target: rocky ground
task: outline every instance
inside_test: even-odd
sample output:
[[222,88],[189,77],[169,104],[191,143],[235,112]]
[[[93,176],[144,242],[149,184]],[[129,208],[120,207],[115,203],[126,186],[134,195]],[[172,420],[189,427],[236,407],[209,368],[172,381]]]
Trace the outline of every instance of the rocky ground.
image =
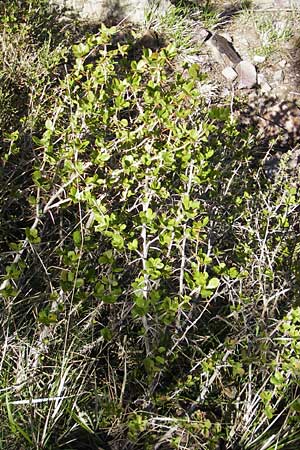
[[[220,11],[220,23],[215,25],[214,32],[225,37],[243,60],[250,62],[255,65],[257,72],[257,83],[253,87],[258,92],[271,95],[286,100],[300,100],[300,2],[299,9],[284,9],[278,8],[266,9],[251,7],[247,9],[229,6]],[[225,90],[234,87],[235,83],[231,84],[231,80],[223,76],[219,78],[220,68],[215,63],[220,61],[212,61],[204,46],[202,46],[202,55],[204,63],[214,78],[218,77],[220,84]]]
[[[282,154],[292,150],[290,166],[298,170],[300,159],[299,143],[300,139],[300,1],[294,3],[281,0],[271,2],[266,0],[257,2],[247,2],[213,2],[219,10],[217,22],[209,29],[203,24],[198,25],[197,31],[199,51],[195,58],[207,75],[207,83],[202,86],[202,90],[207,96],[209,103],[217,98],[219,102],[231,100],[234,114],[238,114],[241,121],[253,123],[261,134],[278,144],[273,146],[280,151],[272,155],[267,164],[273,164],[276,170]],[[242,99],[247,106],[244,110],[234,109],[235,99]]]

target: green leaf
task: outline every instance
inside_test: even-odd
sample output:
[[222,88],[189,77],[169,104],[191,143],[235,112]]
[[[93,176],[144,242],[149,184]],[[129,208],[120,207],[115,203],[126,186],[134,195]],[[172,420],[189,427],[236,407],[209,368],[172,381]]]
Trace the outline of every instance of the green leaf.
[[89,45],[86,43],[81,43],[76,45],[75,46],[74,44],[72,48],[74,56],[78,58],[84,56],[88,54],[90,50],[90,45]]
[[210,290],[205,289],[201,289],[200,293],[201,297],[205,299],[211,297],[212,295],[212,291]]
[[39,236],[38,235],[38,230],[34,228],[26,228],[25,231],[26,236],[30,243],[37,244],[41,242],[41,240]]
[[165,360],[164,358],[160,356],[156,356],[155,359],[155,360],[158,364],[163,365],[165,364]]
[[105,289],[104,285],[102,283],[98,282],[95,287],[94,292],[95,297],[98,298],[102,299],[103,295],[104,295]]
[[148,223],[150,223],[155,219],[156,215],[151,208],[148,208],[145,213],[145,217],[146,217]]
[[129,250],[134,251],[132,250],[137,250],[138,248],[138,241],[137,239],[133,239],[133,241],[129,242],[127,246]]
[[239,273],[236,267],[232,267],[228,270],[228,274],[231,279],[236,279],[238,277]]
[[202,287],[206,287],[206,283],[207,283],[208,276],[207,272],[195,272],[193,276],[193,279],[197,286]]
[[137,64],[135,70],[138,72],[144,72],[147,66],[147,64],[145,60],[141,59]]
[[111,242],[113,247],[117,248],[117,249],[121,250],[123,249],[125,244],[124,243],[124,239],[120,234],[116,233],[112,236]]
[[6,406],[7,410],[8,420],[12,433],[20,433],[31,446],[32,446],[33,443],[28,433],[14,420],[12,412],[10,403],[9,402],[8,395],[6,395]]
[[190,202],[189,197],[187,194],[184,194],[182,201],[182,203],[184,207],[185,210],[188,210],[190,206]]
[[297,412],[300,413],[300,399],[298,399],[300,398],[296,399],[292,402],[291,407],[292,410]]
[[199,65],[195,63],[193,64],[189,67],[188,72],[191,77],[195,79],[198,78],[199,72]]
[[101,299],[104,303],[108,304],[112,304],[116,302],[119,296],[119,292],[120,291],[116,290],[116,293],[112,293],[108,295],[103,295]]
[[80,287],[84,286],[84,279],[82,278],[77,278],[75,282],[75,286],[76,288],[80,288]]
[[111,340],[113,335],[111,330],[107,327],[105,327],[101,330],[101,334],[106,341],[110,341]]
[[266,405],[264,409],[264,412],[267,418],[270,420],[272,419],[274,414],[274,410],[271,405]]
[[271,391],[262,391],[260,395],[261,398],[264,403],[267,403],[271,401],[273,394]]
[[219,286],[219,282],[220,283],[218,278],[211,278],[208,283],[206,287],[208,289],[214,290],[215,289]]
[[230,116],[230,108],[226,107],[212,107],[209,111],[209,117],[212,119],[221,120],[223,121],[227,120]]
[[50,131],[54,131],[55,128],[52,121],[49,119],[47,119],[45,123],[45,125],[46,129]]
[[49,310],[49,307],[46,307],[39,312],[38,317],[38,321],[46,325],[49,325],[53,323],[56,323],[58,319],[57,314],[58,313]]
[[73,232],[73,240],[76,246],[79,247],[80,247],[82,242],[82,238],[80,230],[77,230]]
[[134,159],[132,155],[127,155],[122,158],[122,164],[124,168],[129,168],[133,165],[134,161]]
[[152,374],[155,369],[155,364],[153,360],[149,357],[145,358],[143,364],[144,362],[145,371],[146,369],[147,373]]
[[280,387],[278,386],[282,386],[285,380],[284,376],[280,373],[281,372],[276,371],[273,376],[271,376],[270,380],[273,385]]
[[101,264],[111,264],[115,261],[114,260],[113,250],[107,250],[98,258],[98,262]]

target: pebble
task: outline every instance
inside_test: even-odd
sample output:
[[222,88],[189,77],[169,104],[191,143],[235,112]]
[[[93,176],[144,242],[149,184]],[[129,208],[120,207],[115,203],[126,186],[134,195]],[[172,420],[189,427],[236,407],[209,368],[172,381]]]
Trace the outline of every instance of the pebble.
[[260,85],[264,82],[265,82],[265,76],[261,73],[260,72],[257,76],[257,84]]
[[264,75],[262,74],[258,74],[257,78],[257,82],[260,87],[261,91],[261,92],[266,93],[270,92],[272,89],[272,88],[268,82],[266,80]]
[[257,81],[257,73],[254,65],[248,61],[244,60],[242,60],[235,68],[235,69],[239,76],[239,83],[238,88],[241,89],[250,89],[255,86],[255,85]]
[[284,68],[286,66],[287,62],[284,58],[283,60],[282,60],[277,64],[282,68]]
[[270,86],[268,82],[265,82],[261,84],[261,91],[264,93],[269,93],[272,89],[272,87]]
[[236,76],[238,76],[236,72],[232,67],[228,66],[222,70],[222,75],[228,80],[232,82],[233,81],[238,77]]
[[260,55],[255,55],[253,58],[254,63],[255,63],[259,64],[264,62],[266,58],[264,57],[266,56]]
[[276,71],[275,71],[273,75],[273,80],[277,82],[279,82],[283,80],[283,70],[281,69]]

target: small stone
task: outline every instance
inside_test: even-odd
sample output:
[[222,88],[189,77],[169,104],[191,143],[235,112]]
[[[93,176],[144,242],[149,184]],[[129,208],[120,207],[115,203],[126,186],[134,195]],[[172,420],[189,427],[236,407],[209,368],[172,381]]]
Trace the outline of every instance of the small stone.
[[207,46],[211,49],[213,55],[217,62],[224,63],[225,62],[227,66],[232,64],[234,65],[238,64],[241,60],[241,58],[231,43],[223,36],[219,34],[215,33],[206,41]]
[[299,0],[275,0],[275,7],[282,8],[294,8],[299,9],[300,3],[299,5]]
[[295,50],[295,41],[293,40],[291,40],[284,43],[284,48],[287,50]]
[[287,61],[284,59],[282,60],[277,64],[281,67],[282,68],[283,68],[287,65]]
[[238,88],[241,89],[250,89],[256,85],[257,81],[257,73],[254,65],[248,61],[242,60],[235,68],[235,69],[239,76],[239,83]]
[[[296,60],[296,61],[300,59],[300,49],[296,49],[294,55],[294,60]],[[295,43],[294,46],[295,48]]]
[[264,57],[266,56],[260,55],[255,55],[253,58],[253,62],[259,64],[264,62],[266,58]]
[[275,71],[273,75],[273,79],[274,81],[278,82],[282,81],[283,77],[283,70],[281,69],[276,71]]
[[266,80],[264,75],[261,73],[260,72],[257,76],[257,84],[259,85],[263,84]]
[[265,83],[264,81],[261,85],[261,92],[265,93],[269,93],[272,89],[272,88],[269,84],[269,83],[265,81]]
[[242,36],[239,40],[240,45],[244,46],[248,46],[249,44],[248,40],[246,38],[242,38]]
[[199,29],[196,29],[195,31],[195,35],[192,39],[193,42],[204,42],[208,37],[211,33],[207,30],[203,28]]
[[222,75],[228,80],[232,82],[233,81],[237,78],[238,74],[236,72],[232,67],[228,66],[222,70]]
[[264,75],[262,74],[258,74],[257,79],[257,84],[260,86],[261,92],[266,93],[270,92],[272,89],[272,88],[268,82],[266,80]]
[[289,168],[291,169],[295,169],[299,167],[300,167],[300,149],[296,149],[291,153],[291,157],[288,163]]

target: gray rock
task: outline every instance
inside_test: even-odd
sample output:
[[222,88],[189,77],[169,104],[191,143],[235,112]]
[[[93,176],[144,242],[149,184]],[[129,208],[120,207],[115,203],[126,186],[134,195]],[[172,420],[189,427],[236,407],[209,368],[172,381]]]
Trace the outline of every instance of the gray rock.
[[116,23],[125,19],[129,22],[143,24],[145,21],[146,14],[151,10],[155,10],[158,15],[166,13],[165,12],[170,5],[170,0],[49,0],[50,5],[63,10],[65,14],[73,14],[83,20],[93,23],[98,23],[107,21]]
[[237,77],[238,76],[236,72],[232,67],[228,66],[222,70],[222,75],[229,81],[234,81]]
[[254,55],[253,60],[254,63],[260,64],[264,62],[265,62],[266,58],[265,56],[261,55]]
[[252,6],[262,9],[275,8],[281,9],[279,8],[288,9],[300,9],[300,0],[253,0],[252,2]]
[[248,61],[242,60],[235,68],[235,69],[239,76],[239,81],[238,88],[241,89],[250,89],[256,85],[257,81],[257,73],[254,65]]
[[287,65],[287,61],[284,59],[282,60],[277,64],[281,67],[282,68],[283,68]]
[[298,0],[274,0],[275,7],[276,6],[280,8],[300,8],[300,1]]
[[257,76],[257,83],[260,87],[262,93],[269,93],[272,89],[272,88],[268,82],[266,80],[264,75],[260,73]]
[[275,71],[273,75],[273,80],[277,82],[279,82],[283,80],[283,71],[284,70],[280,69],[276,71]]
[[230,65],[236,65],[241,62],[241,58],[233,46],[231,42],[230,42],[223,36],[219,34],[215,33],[210,36],[210,38],[206,40],[206,43],[211,50],[215,59],[219,62],[229,66]]

